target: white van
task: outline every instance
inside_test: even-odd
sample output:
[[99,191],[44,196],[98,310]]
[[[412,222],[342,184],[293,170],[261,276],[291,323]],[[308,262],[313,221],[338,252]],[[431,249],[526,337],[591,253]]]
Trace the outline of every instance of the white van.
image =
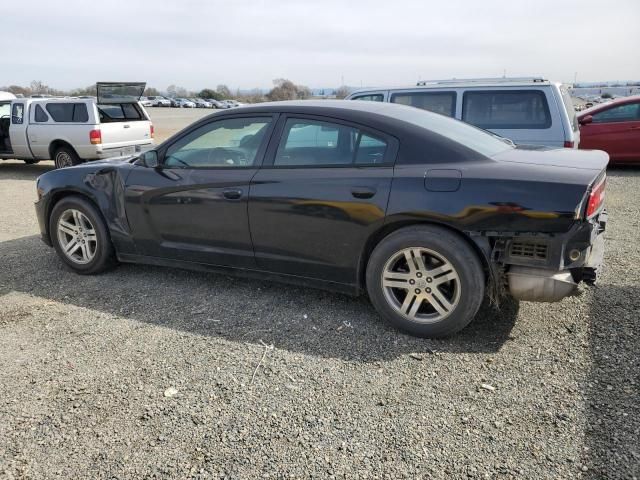
[[57,168],[75,165],[87,160],[135,154],[153,147],[153,126],[147,113],[138,100],[145,87],[145,83],[97,83],[97,97],[67,98],[16,98],[0,97],[0,159],[19,159],[31,164],[46,159],[53,159]]
[[551,82],[542,78],[488,78],[480,79],[423,81],[412,87],[369,89],[358,90],[349,95],[346,99],[399,103],[431,111],[459,119],[509,139],[518,144],[541,145],[555,147],[578,148],[579,140],[579,128],[574,108],[567,90],[559,83]]

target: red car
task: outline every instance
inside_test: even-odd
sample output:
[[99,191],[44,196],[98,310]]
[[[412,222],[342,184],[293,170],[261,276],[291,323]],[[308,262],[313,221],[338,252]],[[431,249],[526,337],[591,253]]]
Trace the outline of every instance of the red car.
[[640,164],[640,96],[634,96],[619,99],[605,104],[600,104],[580,113],[578,119],[580,126],[580,149],[598,149],[607,152],[610,157],[610,164]]

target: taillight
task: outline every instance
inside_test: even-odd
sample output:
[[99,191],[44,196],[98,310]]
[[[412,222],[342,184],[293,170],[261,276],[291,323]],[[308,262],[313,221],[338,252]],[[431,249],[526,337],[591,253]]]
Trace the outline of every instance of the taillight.
[[154,128],[153,124],[150,124],[150,138],[154,138]]
[[91,144],[100,144],[102,143],[101,130],[97,129],[95,129],[90,131],[89,135]]
[[572,141],[565,141],[564,144],[564,148],[574,148],[574,142]]
[[598,212],[604,203],[605,195],[606,177],[604,177],[597,185],[593,187],[589,195],[587,206],[586,215],[588,219]]

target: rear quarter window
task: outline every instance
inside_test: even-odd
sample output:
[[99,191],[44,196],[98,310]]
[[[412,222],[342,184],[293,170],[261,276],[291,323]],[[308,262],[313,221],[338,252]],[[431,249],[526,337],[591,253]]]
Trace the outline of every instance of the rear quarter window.
[[117,122],[138,121],[147,120],[137,103],[115,103],[113,104],[101,104],[97,106],[99,114],[100,120],[103,123]]
[[82,103],[50,103],[46,105],[46,110],[55,122],[68,123],[84,123],[88,121],[88,112],[86,104]]
[[462,120],[484,129],[545,129],[550,127],[552,123],[548,104],[545,93],[540,90],[493,90],[489,91],[468,91],[463,94],[463,107]]
[[369,101],[379,102],[383,102],[384,96],[383,98],[383,94],[369,94],[365,95],[359,95],[352,98],[352,100]]

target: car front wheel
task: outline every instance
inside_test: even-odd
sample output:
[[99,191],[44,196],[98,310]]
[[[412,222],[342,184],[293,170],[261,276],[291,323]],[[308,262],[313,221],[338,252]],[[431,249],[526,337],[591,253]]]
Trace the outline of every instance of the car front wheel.
[[114,249],[105,222],[96,207],[90,201],[78,196],[70,196],[62,199],[54,206],[50,218],[49,229],[53,245],[57,253],[66,265],[76,272],[82,274],[92,274],[99,273],[113,266],[116,262]]
[[371,254],[366,271],[367,288],[371,301],[383,318],[396,327],[421,337],[441,337],[450,335],[462,329],[470,323],[476,314],[485,295],[485,278],[481,263],[477,255],[463,238],[447,230],[431,226],[416,226],[401,229],[384,238]]

